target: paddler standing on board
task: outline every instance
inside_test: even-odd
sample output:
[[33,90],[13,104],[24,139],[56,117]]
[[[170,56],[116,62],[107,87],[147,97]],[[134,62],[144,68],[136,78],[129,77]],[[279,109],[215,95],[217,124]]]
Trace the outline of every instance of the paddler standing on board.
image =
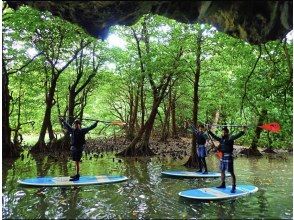
[[216,140],[220,142],[220,147],[219,149],[222,154],[222,156],[220,160],[221,180],[222,181],[221,185],[216,188],[226,188],[225,181],[225,171],[226,171],[230,172],[232,179],[232,186],[231,193],[235,193],[236,191],[236,178],[234,173],[233,158],[233,150],[234,140],[238,139],[240,137],[246,133],[247,127],[245,126],[243,127],[243,131],[242,131],[235,135],[230,136],[229,134],[229,130],[227,127],[223,127],[222,130],[222,137],[218,137],[213,133],[210,130],[211,126],[208,126],[208,134],[209,134]]
[[[195,133],[197,142],[197,153],[199,165],[199,170],[196,172],[202,172],[202,174],[208,174],[208,171],[206,162],[205,158],[207,155],[206,145],[206,141],[208,138],[206,134],[204,132],[204,125],[200,124],[199,126],[198,124],[198,131],[199,132]],[[204,168],[203,172],[202,169],[202,168]]]
[[96,127],[98,122],[99,121],[95,121],[95,123],[90,126],[86,128],[81,128],[81,121],[77,119],[74,122],[72,127],[61,117],[60,116],[60,120],[65,129],[70,133],[71,141],[71,148],[72,160],[75,161],[76,173],[76,175],[70,176],[70,181],[78,181],[80,177],[80,172],[79,174],[80,168],[80,163],[82,155],[85,145],[85,134]]

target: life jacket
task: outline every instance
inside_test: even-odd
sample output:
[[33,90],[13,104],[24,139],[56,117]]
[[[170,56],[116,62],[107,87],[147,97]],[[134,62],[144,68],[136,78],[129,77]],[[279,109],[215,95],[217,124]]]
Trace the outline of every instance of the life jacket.
[[85,135],[84,131],[83,133],[81,129],[74,129],[73,134],[73,141],[72,145],[76,147],[81,147],[86,143],[85,139]]
[[232,153],[233,151],[233,149],[234,141],[232,140],[228,137],[222,137],[221,141],[220,142],[220,151],[222,151],[224,153]]

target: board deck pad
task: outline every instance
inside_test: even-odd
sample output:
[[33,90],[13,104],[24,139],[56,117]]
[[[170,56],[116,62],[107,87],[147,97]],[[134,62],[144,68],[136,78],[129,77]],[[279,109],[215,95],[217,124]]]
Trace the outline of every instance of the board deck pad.
[[218,200],[234,198],[247,195],[258,191],[258,187],[251,185],[237,185],[236,187],[236,191],[235,193],[231,193],[232,186],[227,186],[225,189],[221,188],[221,189],[214,187],[206,188],[192,189],[179,192],[179,196],[191,199],[200,200]]
[[[221,173],[215,172],[208,172],[208,174],[203,174],[200,172],[198,172],[194,171],[195,172],[189,171],[178,171],[174,170],[176,171],[165,171],[161,172],[162,175],[169,176],[185,178],[216,178],[221,177]],[[226,178],[227,177],[231,176],[230,173],[225,173]]]
[[124,176],[106,175],[103,175],[99,176],[81,176],[79,180],[77,181],[69,181],[70,177],[41,177],[18,180],[18,183],[25,185],[32,186],[78,186],[85,185],[106,184],[119,182],[126,181],[128,178]]

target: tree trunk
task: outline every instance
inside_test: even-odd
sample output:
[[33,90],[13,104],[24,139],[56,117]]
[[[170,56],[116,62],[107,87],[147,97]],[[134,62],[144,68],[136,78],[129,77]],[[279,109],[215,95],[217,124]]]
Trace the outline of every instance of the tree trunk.
[[[135,97],[133,97],[133,93],[132,94],[130,94],[130,116],[129,125],[127,131],[126,139],[132,141],[134,139],[135,135],[135,127],[137,119],[138,110],[139,96],[139,89],[137,89],[136,92]],[[132,89],[132,93],[133,91]]]
[[172,137],[174,138],[178,138],[177,130],[176,119],[176,93],[175,91],[172,97],[171,104],[171,116],[172,132]]
[[[160,81],[160,85],[156,86],[154,81],[150,72],[145,72],[141,51],[138,38],[134,30],[132,28],[134,37],[137,43],[138,52],[141,68],[142,78],[144,75],[144,73],[147,73],[149,82],[152,89],[153,99],[153,103],[151,112],[145,124],[143,125],[138,134],[133,140],[129,147],[117,155],[124,156],[148,156],[155,155],[149,147],[149,141],[154,122],[158,109],[158,107],[166,94],[166,91],[172,79],[173,71],[163,77]],[[146,24],[146,19],[143,23],[145,45],[147,50],[148,55],[150,49],[149,45],[148,34]],[[176,57],[173,65],[175,70],[177,68],[176,64],[178,64],[178,62],[183,53],[181,47],[177,57]],[[136,147],[137,143],[141,140],[142,136],[143,138],[137,150]],[[141,100],[143,94],[141,90]],[[141,82],[144,83],[144,81]]]
[[51,106],[47,104],[46,103],[46,108],[45,113],[42,124],[41,129],[37,143],[32,147],[31,152],[45,152],[46,150],[46,148],[45,137],[48,125],[50,120],[51,110]]
[[240,153],[244,154],[248,156],[262,156],[262,155],[257,148],[258,146],[258,142],[260,138],[260,135],[262,131],[263,130],[259,127],[258,126],[261,126],[264,122],[266,118],[267,114],[267,110],[266,109],[262,109],[258,121],[257,128],[256,126],[255,132],[255,136],[253,138],[251,145],[249,149],[243,149]]
[[47,130],[48,128],[48,134],[50,142],[54,141],[56,138],[56,136],[54,134],[53,128],[51,120],[51,115],[50,113],[50,118],[48,126]]
[[152,108],[151,113],[146,123],[145,124],[145,132],[144,132],[142,140],[137,150],[138,153],[137,154],[142,156],[149,155],[147,156],[152,156],[156,154],[151,150],[149,146],[149,142],[154,123],[158,110],[159,103],[162,101],[158,101],[154,100]]
[[266,148],[263,152],[266,153],[270,153],[275,154],[276,152],[271,148],[273,148],[272,145],[273,141],[271,137],[270,138],[270,133],[268,130],[267,134],[268,144]]
[[250,148],[254,151],[256,151],[258,146],[258,142],[260,138],[260,135],[262,131],[263,130],[259,127],[258,126],[261,126],[264,122],[266,118],[267,114],[267,110],[262,108],[261,113],[258,120],[258,124],[256,128],[255,131],[255,136],[253,138]]
[[[137,135],[133,140],[127,149],[117,154],[117,156],[127,156],[131,157],[136,156],[151,156],[155,155],[153,151],[149,148],[149,140],[153,126],[156,116],[159,104],[158,101],[154,100],[153,103],[152,109],[148,119],[142,127]],[[138,149],[136,146],[139,142],[142,138],[141,144],[140,142]]]
[[168,138],[169,136],[169,132],[170,128],[169,130],[170,115],[171,97],[170,99],[171,94],[170,93],[172,92],[169,92],[169,98],[168,103],[166,108],[165,106],[164,113],[164,117],[162,129],[160,141],[161,141],[165,142]]
[[141,114],[141,127],[143,127],[145,120],[145,104],[144,93],[145,95],[144,90],[144,76],[142,76],[141,84],[140,89],[140,98]]
[[2,58],[2,152],[3,158],[12,157],[18,157],[20,154],[20,149],[15,147],[11,141],[11,130],[9,122],[9,114],[10,102],[11,98],[9,94],[9,89],[8,87],[9,83],[9,79],[4,60]]
[[[46,107],[42,125],[38,140],[36,144],[32,147],[31,152],[39,152],[39,151],[43,152],[48,149],[46,149],[45,137],[47,129],[48,129],[51,124],[51,111],[54,104],[54,95],[56,87],[56,85],[58,77],[56,74],[52,79],[51,82],[51,86],[49,89],[49,91],[46,97]],[[50,139],[51,142],[54,139]]]
[[[197,126],[198,122],[198,114],[199,96],[198,92],[199,90],[199,84],[201,68],[201,62],[200,58],[201,54],[202,32],[204,31],[200,30],[199,31],[196,40],[196,68],[194,74],[194,82],[193,89],[194,87],[193,96],[193,110],[192,123]],[[191,154],[188,160],[184,165],[187,167],[196,168],[198,167],[198,158],[196,150],[196,137],[193,133],[192,139],[192,143]]]
[[21,112],[20,113],[21,109],[21,82],[20,84],[18,101],[17,118],[17,124],[15,130],[14,128],[14,133],[13,142],[14,146],[19,147],[20,147],[21,143],[21,139],[19,142],[19,136],[21,136],[19,132],[21,128],[21,124],[20,120]]
[[[218,124],[219,118],[220,118],[220,114],[219,110],[216,110],[214,120],[213,119],[213,124]],[[214,132],[215,132],[216,128],[217,127],[212,127],[211,131]]]
[[68,121],[69,119],[68,123],[71,124],[74,122],[74,116],[75,100],[75,88],[73,87],[69,87],[69,91],[68,106]]

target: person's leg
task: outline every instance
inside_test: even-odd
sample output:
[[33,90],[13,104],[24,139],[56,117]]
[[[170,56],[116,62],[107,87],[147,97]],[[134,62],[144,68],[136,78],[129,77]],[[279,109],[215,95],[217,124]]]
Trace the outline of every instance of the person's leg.
[[221,171],[221,185],[216,188],[226,188],[225,181],[225,171]]
[[75,176],[71,176],[70,182],[71,181],[75,181],[79,180],[80,174],[79,176],[80,168],[80,161],[82,154],[82,152],[80,151],[75,151],[74,154],[73,158],[75,162],[76,174]]
[[201,157],[198,157],[198,160],[199,170],[196,171],[198,172],[202,172],[202,164]]
[[202,173],[207,174],[208,172],[207,166],[206,162],[205,157],[202,157],[202,161],[204,168],[204,172]]
[[216,188],[226,188],[225,181],[225,175],[226,165],[222,158],[220,161],[221,178],[221,185]]
[[195,171],[198,172],[202,172],[202,168],[201,155],[200,149],[201,148],[197,147],[197,156],[198,160],[199,170]]
[[236,178],[234,172],[230,172],[232,180],[232,188],[231,192],[234,193],[235,193],[236,189]]
[[77,175],[79,175],[80,167],[80,161],[76,161],[76,171]]
[[[77,162],[77,153],[75,149],[75,148],[72,147],[71,151],[72,157],[73,162],[74,160],[75,171],[77,171],[77,164],[76,166]],[[70,175],[70,180],[76,177],[76,174],[75,174],[71,176]]]
[[76,171],[76,175],[72,176],[71,175],[70,181],[75,181],[79,180],[80,175],[79,174],[79,169],[80,171],[79,163],[80,163],[77,159],[75,162]]
[[230,172],[232,180],[232,188],[231,193],[235,193],[236,189],[236,177],[234,173],[233,160],[232,161],[230,165]]

